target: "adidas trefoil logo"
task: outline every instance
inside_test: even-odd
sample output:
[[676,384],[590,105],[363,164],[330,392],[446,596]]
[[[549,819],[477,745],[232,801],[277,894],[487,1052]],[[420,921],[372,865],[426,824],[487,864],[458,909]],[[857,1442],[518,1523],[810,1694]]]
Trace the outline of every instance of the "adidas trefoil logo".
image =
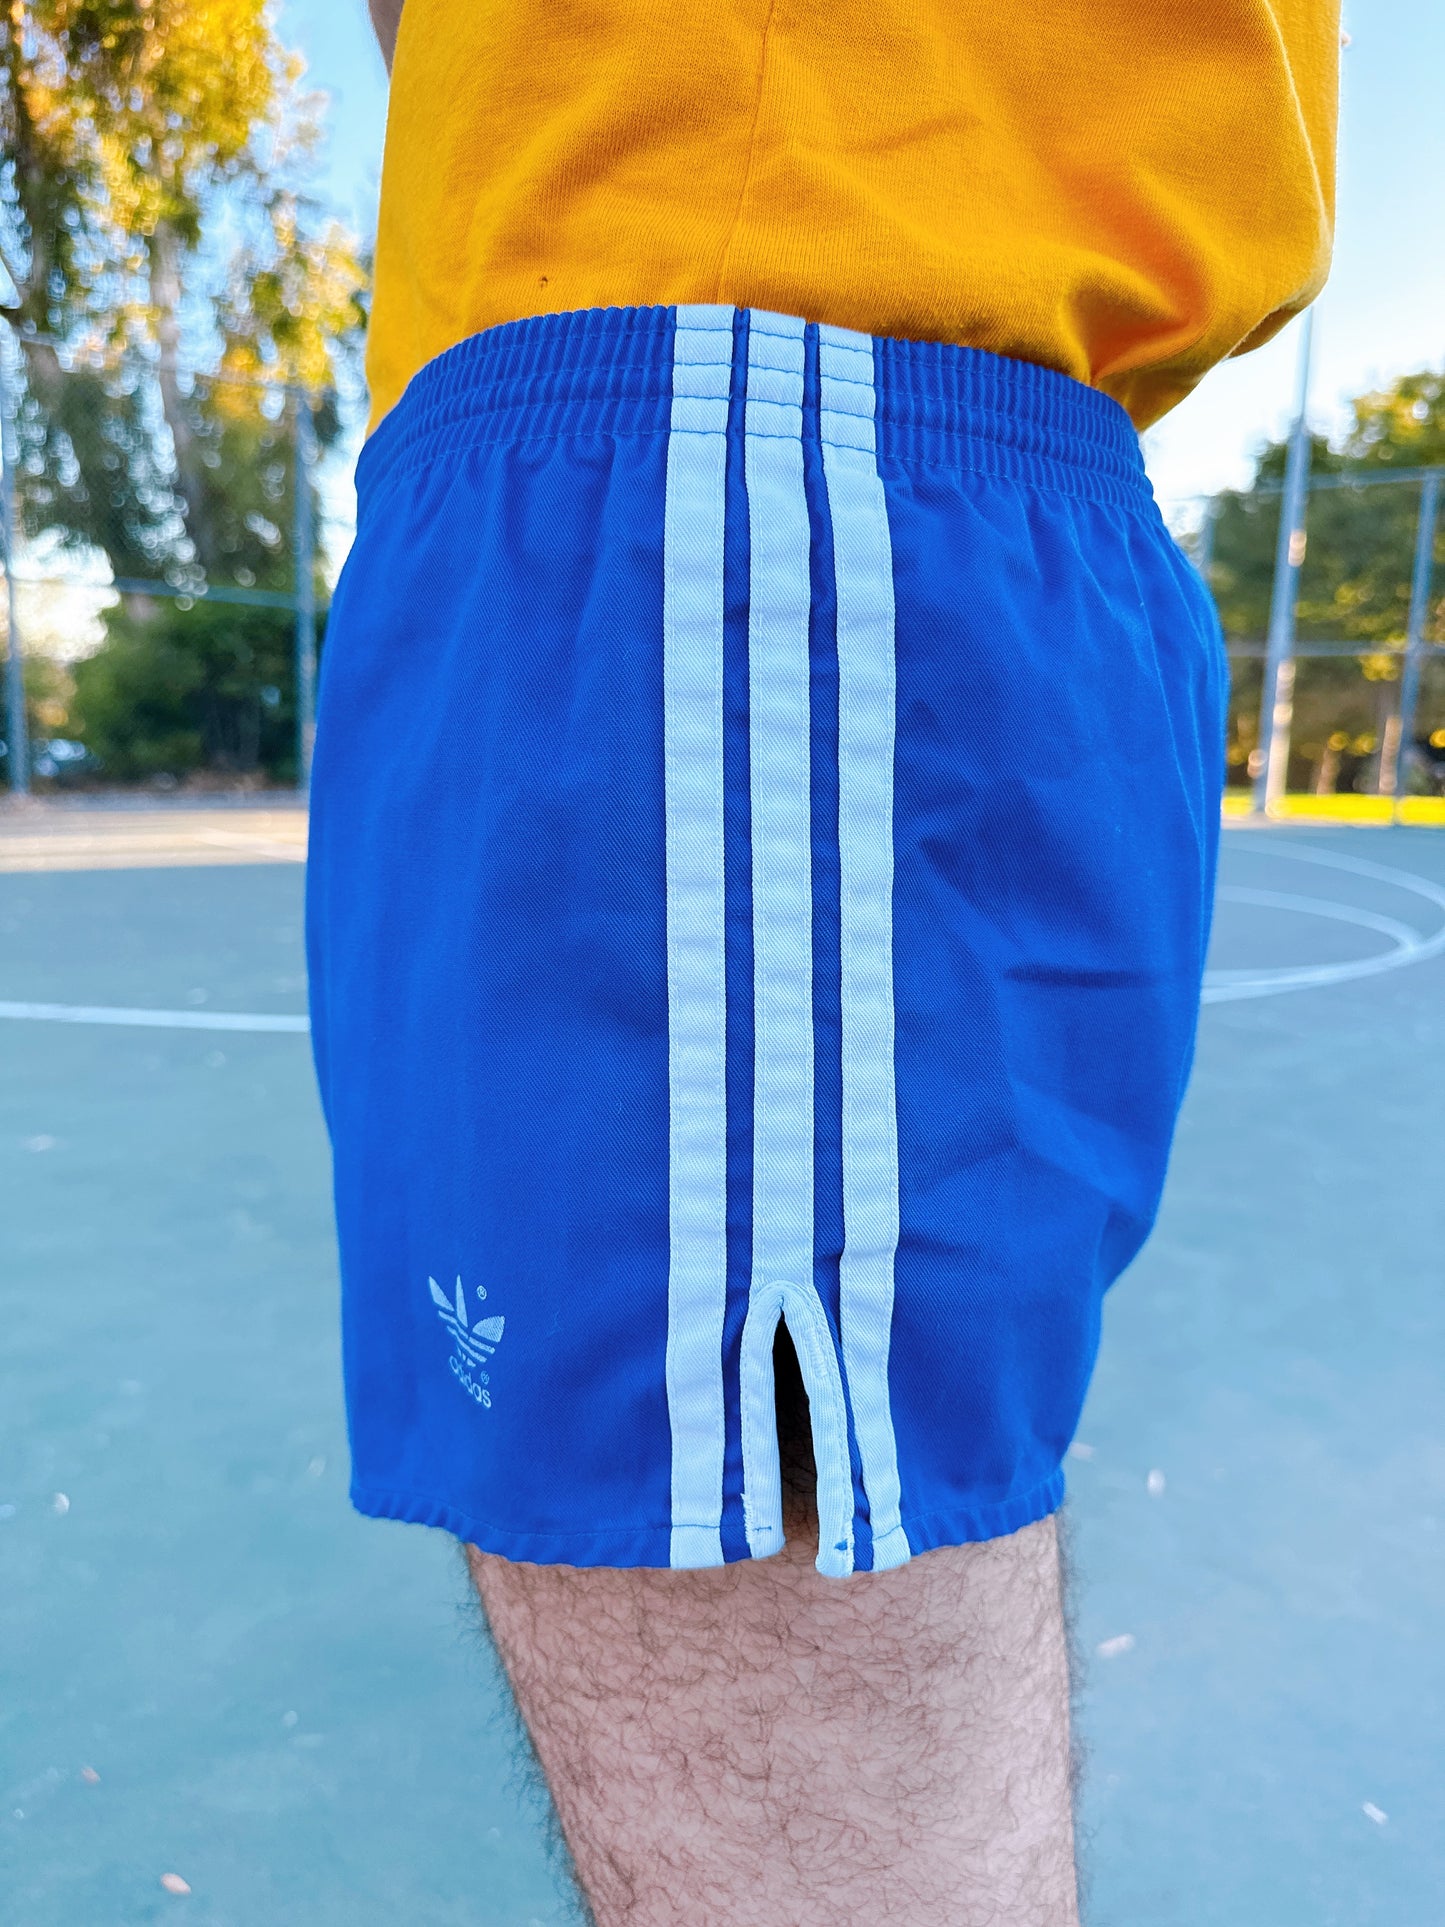
[[[457,1276],[454,1303],[433,1277],[428,1278],[429,1291],[441,1320],[452,1336],[453,1348],[448,1365],[460,1384],[479,1405],[489,1409],[492,1403],[489,1374],[485,1367],[503,1336],[505,1321],[503,1316],[489,1316],[469,1325],[462,1279]],[[484,1288],[478,1288],[478,1297],[485,1297]]]

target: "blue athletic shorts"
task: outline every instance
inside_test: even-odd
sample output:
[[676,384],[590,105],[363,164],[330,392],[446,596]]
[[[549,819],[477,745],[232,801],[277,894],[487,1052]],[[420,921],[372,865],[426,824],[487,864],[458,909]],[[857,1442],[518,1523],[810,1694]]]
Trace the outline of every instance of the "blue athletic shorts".
[[1097,1346],[1101,1298],[1152,1224],[1193,1047],[1217,845],[1226,672],[1212,603],[1158,516],[1129,420],[1115,402],[1056,373],[962,348],[868,337],[759,311],[663,307],[554,315],[498,327],[452,348],[420,373],[360,457],[358,533],[327,628],[314,782],[308,923],[316,1062],[334,1149],[354,1503],[365,1513],[435,1525],[515,1561],[692,1568],[776,1552],[782,1542],[772,1345],[785,1320],[809,1396],[824,1573],[891,1567],[930,1547],[1006,1534],[1052,1511]]

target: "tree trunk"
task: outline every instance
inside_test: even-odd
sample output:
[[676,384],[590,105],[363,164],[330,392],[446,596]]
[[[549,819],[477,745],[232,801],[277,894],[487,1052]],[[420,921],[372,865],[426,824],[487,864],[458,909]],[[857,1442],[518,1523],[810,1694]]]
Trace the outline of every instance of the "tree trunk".
[[148,239],[149,285],[157,341],[160,349],[159,380],[163,411],[172,436],[176,459],[179,493],[183,501],[187,531],[201,566],[208,576],[221,573],[222,557],[216,525],[214,496],[180,386],[179,369],[180,327],[178,313],[181,296],[181,242],[174,228],[162,220]]
[[29,262],[23,265],[7,251],[5,262],[9,277],[16,285],[16,300],[0,305],[0,315],[12,325],[20,342],[27,386],[45,413],[54,414],[65,375],[59,357],[49,340],[37,341],[27,338],[35,334],[48,335],[52,319],[51,254],[48,218],[53,197],[24,90],[15,71],[5,75],[12,94],[14,178],[20,210],[29,239]]
[[[1397,703],[1400,685],[1390,680],[1382,680],[1377,687],[1376,702],[1376,726],[1377,750],[1372,760],[1370,776],[1370,794],[1393,793],[1396,760],[1399,743],[1399,719]],[[1385,786],[1387,777],[1389,782],[1388,793]]]

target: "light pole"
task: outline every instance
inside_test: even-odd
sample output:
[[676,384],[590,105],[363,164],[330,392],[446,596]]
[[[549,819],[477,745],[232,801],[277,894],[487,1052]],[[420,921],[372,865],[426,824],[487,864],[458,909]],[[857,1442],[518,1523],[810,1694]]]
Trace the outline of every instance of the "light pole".
[[1412,742],[1424,644],[1423,635],[1430,594],[1441,476],[1438,470],[1427,474],[1423,481],[1417,526],[1405,654],[1403,663],[1394,766],[1390,773],[1389,789],[1393,799],[1392,817],[1399,821],[1403,777]]
[[1313,309],[1305,312],[1299,352],[1297,402],[1287,457],[1271,602],[1270,621],[1260,707],[1260,766],[1254,783],[1253,808],[1257,815],[1271,814],[1286,791],[1295,673],[1293,650],[1298,582],[1306,547],[1305,520],[1310,468],[1310,441],[1307,417],[1313,325]]
[[315,465],[315,434],[309,398],[300,386],[292,390],[294,417],[293,540],[295,574],[295,691],[297,738],[297,786],[304,797],[309,791],[315,725],[316,643],[312,478]]
[[6,732],[9,785],[13,793],[25,796],[29,791],[29,755],[22,654],[14,560],[18,545],[16,507],[16,458],[11,401],[14,390],[8,374],[8,339],[0,336],[0,562],[4,568],[7,595]]

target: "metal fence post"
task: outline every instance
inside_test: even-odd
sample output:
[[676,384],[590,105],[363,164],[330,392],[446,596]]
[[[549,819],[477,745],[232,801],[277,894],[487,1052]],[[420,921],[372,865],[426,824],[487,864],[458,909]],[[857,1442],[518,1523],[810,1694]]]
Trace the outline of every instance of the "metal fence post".
[[1306,311],[1300,348],[1297,407],[1288,452],[1277,545],[1268,639],[1260,706],[1260,767],[1254,784],[1253,807],[1256,814],[1266,815],[1286,792],[1295,674],[1293,647],[1299,575],[1305,555],[1305,527],[1311,448],[1307,417],[1313,318],[1313,309]]
[[[1399,822],[1403,775],[1412,742],[1424,646],[1423,632],[1427,616],[1433,570],[1434,548],[1440,492],[1441,471],[1429,472],[1422,484],[1418,517],[1399,707],[1395,763],[1389,774],[1389,792],[1393,799],[1392,819]],[[1382,791],[1386,787],[1382,768]]]
[[12,396],[15,391],[10,378],[8,335],[0,337],[0,563],[5,570],[7,603],[6,714],[7,759],[10,789],[19,796],[29,793],[29,753],[20,626],[15,571],[18,536],[15,475],[17,458],[12,417]]
[[293,539],[295,574],[295,668],[297,744],[297,788],[304,796],[309,790],[315,726],[316,659],[315,560],[312,492],[312,479],[316,463],[316,443],[310,400],[300,387],[291,390],[295,422],[293,496]]

